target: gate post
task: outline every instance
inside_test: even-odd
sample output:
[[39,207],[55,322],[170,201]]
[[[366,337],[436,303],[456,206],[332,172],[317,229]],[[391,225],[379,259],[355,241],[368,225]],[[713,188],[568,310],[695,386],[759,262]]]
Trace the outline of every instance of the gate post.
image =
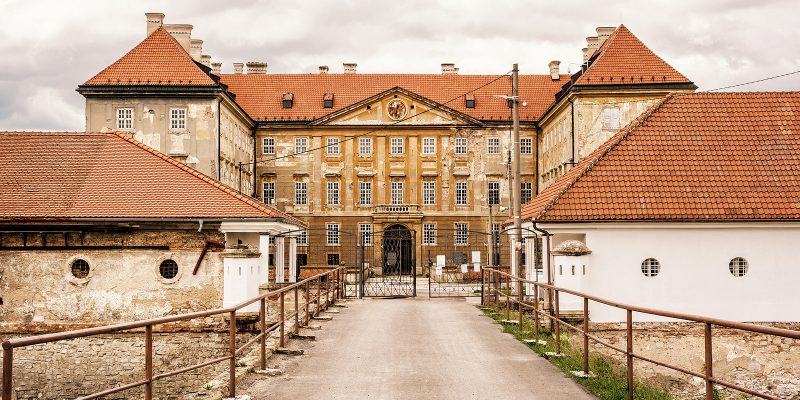
[[[365,285],[364,284],[365,279],[364,274],[364,252],[363,237],[359,237],[359,243],[357,246],[357,250],[359,262],[358,282],[357,287],[358,294],[358,298],[363,298]],[[373,242],[373,246],[375,245]]]

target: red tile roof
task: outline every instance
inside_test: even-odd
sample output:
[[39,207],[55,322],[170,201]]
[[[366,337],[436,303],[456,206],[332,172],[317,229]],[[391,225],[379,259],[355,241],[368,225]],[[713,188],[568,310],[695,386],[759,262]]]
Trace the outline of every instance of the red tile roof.
[[592,58],[589,67],[576,81],[575,85],[641,84],[664,83],[692,83],[688,79],[664,61],[647,47],[623,25],[619,26],[603,44]]
[[632,221],[662,220],[679,221],[800,220],[800,92],[780,92],[776,93],[698,93],[669,95],[619,132],[546,189],[523,209],[523,218],[547,222]]
[[[236,94],[236,101],[254,120],[295,120],[308,121],[313,120],[395,87],[400,87],[441,104],[470,116],[479,120],[511,121],[511,113],[506,100],[498,96],[511,94],[511,79],[509,75],[481,88],[498,77],[489,75],[439,75],[403,74],[222,74],[221,81],[228,86],[230,91]],[[520,119],[535,122],[554,100],[555,95],[569,76],[563,74],[561,80],[552,80],[550,75],[520,75],[520,99],[527,104],[520,108]],[[286,93],[294,93],[294,103],[292,108],[282,108],[281,98]],[[475,108],[466,108],[464,94],[478,88],[474,92],[476,103]],[[334,108],[323,108],[323,96],[327,93],[334,93]]]
[[254,200],[179,162],[122,134],[106,133],[0,132],[0,220],[56,220],[90,218],[120,218],[125,219],[156,218],[261,219],[280,218],[298,224],[302,222],[269,206]]
[[183,86],[188,85],[216,85],[210,76],[203,71],[177,41],[163,27],[159,27],[139,44],[118,60],[87,81],[83,85],[163,85],[170,86],[179,85]]

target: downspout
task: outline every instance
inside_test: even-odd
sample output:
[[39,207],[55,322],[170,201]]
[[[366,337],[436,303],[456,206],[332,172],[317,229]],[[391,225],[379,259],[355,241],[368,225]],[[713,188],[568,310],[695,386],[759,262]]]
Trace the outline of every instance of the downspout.
[[252,160],[253,164],[252,173],[252,178],[253,182],[252,187],[252,197],[256,199],[257,193],[257,174],[256,170],[257,166],[256,156],[257,148],[256,125],[255,121],[252,129],[253,145]]
[[574,120],[575,116],[574,111],[574,103],[572,99],[570,99],[571,109],[571,152],[572,156],[570,161],[574,167],[576,163],[575,144],[575,124]]
[[207,252],[211,246],[219,247],[224,248],[225,244],[225,241],[220,241],[209,239],[205,243],[200,255],[197,261],[193,270],[192,275],[196,275]]
[[[550,249],[550,238],[552,234],[545,230],[536,226],[536,221],[532,219],[532,229],[542,233],[544,240],[542,244],[543,250],[546,245],[548,258],[547,268],[547,284],[553,286],[552,266],[552,255]],[[553,303],[553,295],[552,290],[548,290],[548,311],[550,315],[553,319],[555,315]],[[550,330],[553,331],[552,319],[551,318]]]

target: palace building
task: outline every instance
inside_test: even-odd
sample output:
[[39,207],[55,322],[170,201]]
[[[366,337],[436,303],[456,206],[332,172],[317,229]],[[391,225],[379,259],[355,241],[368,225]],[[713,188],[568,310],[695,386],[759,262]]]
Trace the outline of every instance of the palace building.
[[558,61],[552,61],[541,74],[519,74],[520,144],[512,143],[511,76],[504,71],[494,75],[464,75],[452,64],[444,63],[437,74],[361,74],[354,63],[343,63],[343,73],[334,73],[325,65],[315,74],[271,74],[264,62],[234,63],[233,73],[222,73],[221,65],[202,53],[202,41],[191,37],[192,25],[164,25],[164,14],[147,13],[147,37],[124,56],[77,88],[86,98],[87,131],[118,130],[306,223],[312,229],[368,233],[394,228],[405,230],[415,238],[417,254],[446,231],[456,246],[467,238],[467,232],[497,230],[510,209],[509,164],[512,148],[520,146],[522,202],[527,202],[616,132],[670,92],[695,90],[694,84],[651,51],[624,26],[597,29],[597,36],[588,37],[581,69],[573,75],[561,74]]

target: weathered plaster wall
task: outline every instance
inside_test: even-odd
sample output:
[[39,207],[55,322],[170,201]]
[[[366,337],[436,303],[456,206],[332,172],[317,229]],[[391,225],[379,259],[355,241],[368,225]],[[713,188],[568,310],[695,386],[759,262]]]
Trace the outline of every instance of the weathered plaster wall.
[[[221,110],[221,117],[220,126],[221,138],[220,143],[221,147],[220,158],[221,174],[220,181],[232,187],[237,188],[241,192],[248,195],[252,194],[253,185],[252,172],[252,160],[254,145],[254,139],[250,128],[243,118],[230,107],[223,103]],[[240,175],[239,163],[242,163]]]
[[[85,232],[82,239],[83,246],[170,246],[167,250],[126,248],[116,249],[92,249],[79,246],[79,236],[66,239],[74,248],[63,250],[29,249],[0,251],[0,264],[3,268],[1,282],[3,304],[0,308],[0,320],[7,323],[57,324],[115,322],[153,317],[219,307],[222,303],[222,261],[218,252],[208,252],[196,276],[191,274],[206,238],[221,240],[221,234],[214,232],[198,233],[194,230],[182,231],[141,231],[108,233],[100,232]],[[91,267],[88,279],[77,279],[71,273],[71,262],[78,258],[86,260]],[[176,279],[166,280],[159,273],[160,262],[168,258],[177,262],[179,269]],[[3,246],[22,246],[22,240],[19,234],[5,234],[0,237]],[[41,235],[27,234],[27,246],[41,244]],[[50,246],[58,246],[62,236],[50,233],[46,242]]]
[[[763,392],[785,399],[800,399],[800,371],[797,367],[800,363],[800,341],[714,327],[712,344],[714,376],[746,388]],[[704,372],[704,341],[702,325],[687,323],[653,323],[649,324],[636,324],[634,328],[634,352],[649,358],[685,368],[700,373]],[[704,399],[704,380],[638,360],[634,364],[636,380],[646,380],[653,385],[667,388],[676,399]],[[607,342],[618,347],[625,348],[625,330],[623,326],[603,324],[592,324],[592,333]],[[614,359],[623,367],[625,362],[624,355],[592,342],[589,352],[598,352]],[[717,386],[724,399],[740,398],[741,393]],[[572,335],[570,339],[575,348],[582,347],[582,336]],[[784,325],[785,328],[800,329],[798,324]]]
[[[133,129],[128,132],[137,140],[166,154],[186,160],[187,164],[214,178],[218,177],[218,161],[217,152],[218,144],[217,99],[211,98],[120,97],[104,97],[100,98],[90,97],[86,99],[86,130],[91,132],[117,130],[116,109],[121,108],[134,108]],[[187,110],[186,130],[174,130],[170,128],[170,110],[174,108],[183,108]]]

